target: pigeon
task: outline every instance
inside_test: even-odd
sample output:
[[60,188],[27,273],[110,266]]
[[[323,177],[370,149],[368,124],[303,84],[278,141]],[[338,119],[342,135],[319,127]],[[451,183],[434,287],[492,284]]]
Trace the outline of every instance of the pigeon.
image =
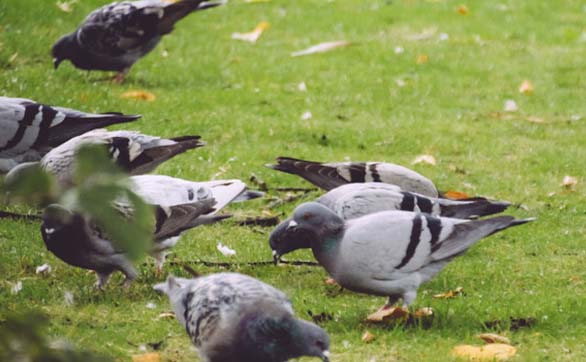
[[[333,189],[320,197],[315,201],[327,207],[341,218],[347,220],[382,211],[393,210],[400,210],[427,213],[433,216],[439,216],[463,219],[476,218],[502,212],[512,204],[501,201],[493,201],[483,198],[479,198],[462,201],[430,197],[410,192],[404,191],[398,186],[389,184],[367,182],[369,183],[352,183],[343,185]],[[277,264],[278,257],[298,249],[312,247],[300,229],[295,233],[285,232],[291,219],[286,219],[270,234],[269,243]]]
[[277,165],[267,165],[267,167],[280,171],[300,176],[316,186],[327,191],[331,190],[339,186],[350,183],[379,182],[393,184],[398,186],[405,191],[418,193],[425,196],[438,197],[439,193],[432,181],[414,171],[399,165],[389,163],[377,162],[351,162],[323,163],[303,160],[285,157],[277,157]]
[[432,216],[428,214],[394,210],[380,212],[345,221],[324,205],[314,202],[308,202],[297,207],[287,228],[291,230],[303,230],[310,243],[314,255],[318,261],[341,287],[357,292],[388,297],[388,302],[385,307],[390,307],[402,298],[404,307],[408,307],[416,298],[419,285],[430,280],[452,260],[463,253],[481,239],[510,227],[527,223],[535,219],[516,219],[511,216],[500,216],[479,220],[466,220]]
[[[194,226],[213,223],[227,218],[232,215],[217,215],[217,212],[232,202],[250,200],[260,197],[262,193],[247,190],[246,184],[239,180],[218,180],[203,182],[196,182],[160,175],[142,175],[130,177],[130,189],[139,196],[147,203],[165,207],[169,207],[194,202],[202,198],[202,194],[207,194],[215,200],[214,211],[199,216],[195,221]],[[180,238],[180,234],[167,239],[158,241],[150,252],[155,260],[157,272],[161,273],[165,260],[167,250],[175,246]]]
[[[58,204],[51,204],[44,210],[41,231],[42,237],[48,250],[65,262],[71,265],[96,271],[98,278],[96,286],[103,289],[112,273],[117,270],[122,272],[125,276],[124,286],[128,286],[137,276],[137,272],[127,256],[125,251],[115,246],[104,232],[91,220]],[[153,240],[152,253],[160,253],[168,245],[158,245],[178,236],[183,232],[201,224],[198,217],[215,211],[214,207],[215,201],[208,190],[200,189],[198,200],[191,203],[167,207],[159,205],[154,205],[156,222],[153,232]],[[112,209],[130,216],[132,209],[122,202],[117,202]]]
[[251,277],[236,273],[218,273],[191,279],[178,278],[171,276],[163,283],[155,285],[153,289],[167,294],[178,321],[186,330],[203,360],[209,362],[240,362],[244,361],[265,362],[284,362],[290,359],[305,356],[319,357],[324,361],[329,361],[329,336],[323,329],[314,324],[295,317],[291,303],[285,294],[271,286]]
[[94,129],[120,123],[130,122],[140,118],[140,115],[126,115],[119,113],[112,113],[94,114],[61,107],[57,107],[41,104],[29,99],[19,98],[0,97],[0,172],[5,173],[20,163],[24,162],[37,161],[51,149],[63,143],[72,138]]
[[220,1],[216,2],[197,0],[184,0],[173,3],[169,1],[159,0],[142,0],[115,2],[104,6],[90,13],[77,30],[60,38],[54,45],[52,49],[53,63],[56,70],[62,61],[69,60],[75,67],[86,70],[118,71],[114,80],[121,83],[134,63],[154,49],[163,36],[173,31],[175,23],[192,12],[212,8],[225,3]]
[[[102,144],[106,146],[112,158],[118,166],[131,175],[138,175],[151,172],[162,163],[174,157],[191,149],[206,145],[200,140],[200,136],[185,136],[168,139],[145,135],[134,131],[109,131],[102,129],[97,129],[74,138],[51,150],[40,160],[40,164],[43,169],[56,176],[58,183],[66,188],[74,184],[73,177],[75,169],[74,160],[75,153],[80,146],[87,144]],[[26,169],[36,165],[32,163],[23,163],[14,168],[8,173],[6,181],[17,180],[19,175]]]

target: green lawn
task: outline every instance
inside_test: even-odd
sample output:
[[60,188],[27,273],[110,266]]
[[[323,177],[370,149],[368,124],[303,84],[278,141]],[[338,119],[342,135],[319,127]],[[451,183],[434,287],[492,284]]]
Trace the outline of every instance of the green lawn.
[[[519,217],[538,217],[536,222],[495,235],[482,242],[421,288],[414,307],[432,306],[436,314],[431,326],[385,327],[364,325],[363,318],[386,302],[383,298],[354,294],[325,284],[326,273],[318,267],[233,266],[230,270],[249,274],[281,288],[292,298],[298,315],[309,320],[308,312],[329,314],[334,318],[321,324],[331,334],[333,361],[451,361],[450,350],[461,343],[482,344],[474,335],[488,330],[485,321],[535,317],[536,324],[510,332],[506,324],[494,330],[509,337],[518,349],[517,361],[586,361],[586,206],[584,194],[586,145],[585,58],[586,35],[584,2],[573,0],[467,1],[468,15],[456,11],[463,1],[317,0],[272,1],[253,4],[233,0],[226,6],[189,17],[148,56],[136,64],[123,86],[101,81],[105,73],[79,71],[65,62],[56,73],[52,69],[50,47],[62,34],[72,31],[90,11],[107,1],[89,0],[74,2],[72,14],[59,11],[54,1],[4,0],[0,3],[0,95],[31,98],[42,102],[93,111],[119,111],[143,114],[143,119],[127,127],[162,136],[200,134],[209,146],[178,157],[159,168],[158,173],[202,181],[213,177],[249,179],[253,172],[271,187],[308,187],[303,180],[262,167],[279,155],[328,161],[355,160],[387,161],[409,166],[418,154],[432,154],[437,160],[437,166],[419,164],[411,167],[435,181],[441,190],[453,189],[523,204],[509,212]],[[0,224],[0,319],[14,312],[40,310],[50,317],[49,335],[66,338],[78,346],[129,361],[140,345],[162,341],[163,361],[192,361],[198,358],[184,330],[173,320],[156,318],[170,309],[166,299],[150,288],[164,277],[156,277],[150,258],[140,269],[142,275],[129,291],[117,287],[118,275],[103,294],[93,289],[94,276],[61,262],[45,250],[37,224],[2,220]],[[199,260],[242,263],[270,259],[269,228],[245,228],[228,221],[218,225],[199,228],[187,234],[168,260],[179,263]],[[348,40],[354,45],[323,54],[292,58],[290,53],[324,41]],[[269,210],[269,201],[260,200],[229,208],[237,214],[290,213],[295,202]],[[255,45],[230,39],[232,33],[250,31],[262,20],[272,24]],[[148,90],[158,97],[152,103],[121,99],[122,92],[138,89]],[[462,286],[466,295],[449,300],[436,300],[430,296]],[[215,249],[218,241],[238,251],[236,257],[226,258]],[[560,186],[566,174],[580,180],[572,193]],[[35,267],[47,262],[54,268],[49,277],[35,275]],[[534,94],[521,94],[518,89],[523,80],[532,81]],[[514,100],[520,110],[503,114],[505,100]],[[308,250],[289,255],[289,259],[313,260]],[[360,341],[366,328],[377,337],[370,345]],[[166,272],[186,276],[180,265],[166,265]],[[226,270],[194,264],[194,268],[204,273]],[[19,294],[10,294],[11,285],[20,280],[24,285]],[[73,292],[75,304],[66,306],[64,292]],[[415,62],[423,53],[429,57],[425,64]],[[300,120],[305,111],[312,111],[312,119]],[[299,82],[307,83],[307,92],[298,91]],[[319,196],[315,191],[297,202]],[[270,191],[268,197],[285,195]]]

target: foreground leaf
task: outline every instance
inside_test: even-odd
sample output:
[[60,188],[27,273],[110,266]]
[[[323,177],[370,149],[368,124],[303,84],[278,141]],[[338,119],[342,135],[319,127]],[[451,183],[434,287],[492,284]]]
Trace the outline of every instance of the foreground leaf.
[[459,287],[454,290],[449,291],[444,293],[436,294],[431,297],[434,299],[451,299],[462,294],[463,294],[463,288],[461,287]]

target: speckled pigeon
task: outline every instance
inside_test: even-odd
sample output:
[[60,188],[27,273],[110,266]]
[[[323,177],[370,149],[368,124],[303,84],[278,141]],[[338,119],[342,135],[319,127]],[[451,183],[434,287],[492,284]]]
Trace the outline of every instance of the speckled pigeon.
[[154,49],[164,35],[169,34],[174,28],[175,23],[192,12],[211,8],[224,3],[198,0],[185,0],[174,2],[159,0],[117,1],[91,12],[75,32],[64,36],[56,42],[52,49],[55,70],[63,60],[70,60],[75,67],[86,70],[118,71],[115,81],[121,82],[134,63]]
[[74,137],[94,129],[120,123],[130,122],[139,118],[139,115],[125,115],[118,113],[93,114],[71,109],[41,104],[29,99],[19,98],[0,97],[0,172],[7,172],[20,163],[24,162],[37,161],[51,149],[65,142]]
[[305,356],[319,357],[324,361],[329,361],[329,336],[323,329],[314,324],[295,317],[291,303],[285,294],[271,286],[251,277],[235,273],[221,273],[190,279],[183,279],[170,276],[165,283],[157,284],[154,288],[168,295],[178,321],[187,331],[203,360],[209,362],[284,362],[290,359]]
[[[108,237],[93,221],[58,204],[52,204],[44,210],[41,231],[42,237],[48,250],[65,262],[71,265],[96,271],[98,277],[97,286],[101,289],[105,286],[111,274],[117,270],[122,272],[125,276],[125,282],[126,286],[137,277],[137,272],[127,256],[125,251],[115,247]],[[158,245],[167,243],[171,239],[177,237],[183,232],[199,225],[199,217],[214,211],[215,200],[210,195],[209,190],[202,190],[197,201],[187,204],[168,206],[154,205],[156,221],[153,233],[153,244],[151,252],[157,254],[169,247],[168,245]],[[128,215],[132,214],[132,209],[122,202],[116,205],[112,212],[121,212]]]
[[[393,210],[398,210],[428,213],[434,216],[440,216],[464,219],[485,216],[501,212],[510,206],[510,202],[494,201],[482,198],[478,198],[461,201],[430,197],[410,192],[404,191],[395,184],[370,183],[356,183],[346,184],[333,189],[315,200],[332,210],[342,219],[347,220],[382,211]],[[285,232],[291,219],[286,219],[271,233],[269,241],[276,263],[280,256],[300,248],[311,248],[302,230]]]
[[425,214],[403,211],[384,211],[345,221],[324,205],[310,201],[297,207],[288,226],[290,230],[303,230],[309,240],[314,256],[340,286],[353,291],[389,297],[387,306],[395,304],[399,299],[403,299],[404,306],[408,306],[415,300],[419,285],[431,279],[456,257],[466,252],[470,247],[483,238],[510,227],[526,223],[534,219],[516,219],[511,216],[501,216],[480,220],[465,220],[432,216]]
[[[92,144],[105,145],[115,163],[131,175],[138,175],[151,172],[162,163],[174,157],[191,149],[203,146],[204,142],[200,141],[200,136],[185,136],[169,139],[146,135],[133,131],[107,131],[103,129],[97,129],[74,138],[51,150],[41,159],[40,164],[43,169],[55,175],[62,186],[70,186],[73,182],[73,176],[75,168],[74,157],[79,147],[86,144]],[[7,176],[7,180],[16,179],[23,169],[31,167],[32,163],[24,163],[14,168]]]
[[297,175],[305,179],[311,183],[327,191],[342,185],[350,183],[379,182],[387,183],[396,185],[405,191],[418,193],[422,195],[433,197],[438,197],[439,193],[432,181],[414,171],[402,166],[390,163],[376,162],[351,162],[323,163],[303,160],[285,157],[277,157],[277,165],[267,165],[267,167],[284,172]]

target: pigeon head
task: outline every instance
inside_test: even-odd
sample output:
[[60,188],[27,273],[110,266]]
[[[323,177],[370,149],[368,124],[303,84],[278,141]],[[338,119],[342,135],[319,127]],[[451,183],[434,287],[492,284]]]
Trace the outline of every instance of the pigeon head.
[[45,208],[42,216],[43,222],[41,226],[41,233],[49,249],[51,250],[55,247],[64,243],[64,241],[66,245],[69,240],[79,240],[83,232],[83,228],[85,225],[84,218],[61,205],[56,204],[52,204]]
[[269,244],[272,250],[275,264],[277,264],[281,256],[298,249],[307,248],[311,248],[311,233],[301,228],[289,228],[289,224],[293,219],[289,218],[280,223],[272,232],[269,238]]
[[51,204],[44,210],[43,215],[43,224],[48,234],[52,234],[53,232],[64,228],[73,223],[75,218],[74,214],[68,209],[60,205],[56,204]]
[[186,304],[184,302],[184,296],[188,291],[190,283],[189,284],[190,279],[181,278],[170,275],[165,282],[154,285],[153,289],[167,295],[168,296],[177,320],[184,328],[186,324],[185,317]]
[[52,53],[54,69],[57,69],[62,61],[66,60],[70,60],[75,57],[77,48],[77,44],[75,34],[68,34],[59,39],[53,46]]
[[288,230],[304,230],[313,235],[312,239],[320,239],[338,234],[344,227],[344,221],[331,210],[322,204],[315,202],[309,202],[300,205],[295,210],[292,219],[289,223]]
[[330,342],[328,334],[320,327],[313,323],[296,318],[288,311],[273,303],[261,300],[250,304],[245,309],[241,310],[241,320],[237,328],[237,335],[242,336],[236,341],[239,345],[236,349],[242,352],[243,360],[282,361],[307,356],[318,357],[325,361],[329,361],[329,346]]

